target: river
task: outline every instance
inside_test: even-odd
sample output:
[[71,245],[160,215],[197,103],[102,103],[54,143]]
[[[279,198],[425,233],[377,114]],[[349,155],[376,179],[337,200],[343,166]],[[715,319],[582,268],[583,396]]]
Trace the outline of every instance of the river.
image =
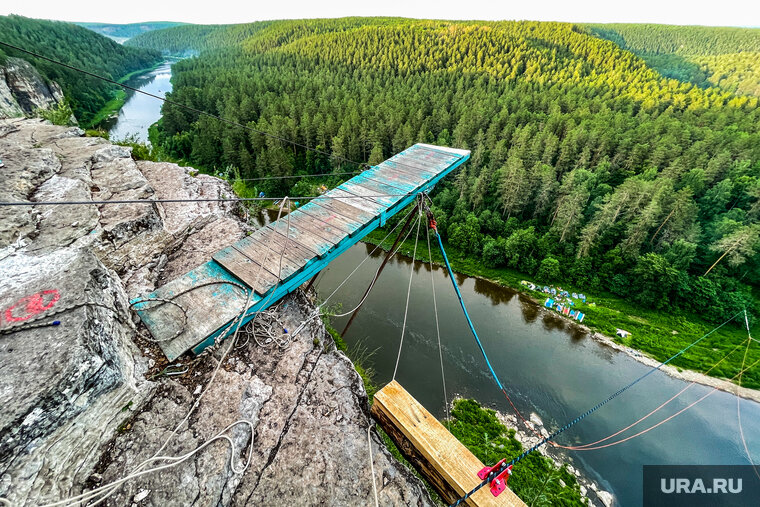
[[[548,313],[518,293],[483,280],[457,275],[465,302],[494,367],[521,413],[537,413],[550,431],[570,421],[646,371],[649,367],[596,341],[564,319]],[[630,441],[601,450],[571,453],[574,465],[616,497],[619,506],[642,505],[642,464],[748,464],[738,434],[736,396],[719,391],[666,424]],[[436,291],[448,395],[468,396],[504,413],[510,413],[509,406],[489,375],[481,355],[469,331],[450,282],[442,268],[433,269]],[[376,380],[381,386],[391,380],[398,350],[411,262],[409,258],[397,257],[390,261],[345,338],[350,347],[362,346],[375,351],[369,361],[377,373]],[[430,267],[415,261],[406,336],[396,379],[438,418],[445,414],[431,294]],[[563,434],[557,441],[563,445],[593,442],[619,430],[651,411],[687,385],[682,381],[658,371]],[[360,243],[344,253],[321,274],[316,286],[321,298],[327,297],[374,247]],[[329,302],[341,302],[345,313],[357,304],[385,253],[376,253]],[[760,461],[760,404],[741,399],[744,433],[755,459]],[[680,410],[712,389],[698,384],[636,429],[643,429]],[[341,332],[347,319],[336,319],[335,326]]]
[[[521,412],[538,414],[550,430],[566,423],[648,370],[647,366],[596,341],[564,319],[548,313],[514,291],[483,280],[458,275],[463,296],[492,363]],[[738,435],[736,397],[724,392],[716,392],[702,403],[652,431],[620,445],[594,451],[571,453],[573,463],[603,488],[613,493],[621,506],[633,506],[642,504],[642,464],[747,464]],[[398,256],[389,263],[345,338],[350,347],[362,346],[375,353],[369,360],[377,373],[376,380],[381,386],[391,379],[397,355],[411,260]],[[431,295],[429,266],[416,262],[404,347],[397,376],[402,385],[437,417],[445,415]],[[434,268],[448,394],[474,398],[488,406],[510,414],[502,394],[491,379],[462,314],[449,280],[441,268]],[[562,435],[559,442],[565,445],[592,442],[620,430],[659,405],[687,385],[682,381],[657,372]],[[112,139],[134,134],[145,143],[148,127],[160,118],[161,101],[133,92],[109,128]],[[374,247],[359,243],[337,258],[320,276],[316,287],[322,298],[328,296]],[[377,253],[344,285],[331,302],[342,302],[344,311],[352,308],[359,300],[384,254]],[[760,404],[742,399],[743,429],[754,457],[760,460]],[[171,90],[170,62],[129,83],[159,97]],[[685,407],[711,390],[698,384],[643,425],[642,429]],[[264,211],[257,219],[264,224],[274,218]],[[342,331],[345,319],[336,319],[336,327]]]
[[[161,118],[161,107],[163,102],[155,98],[128,90],[128,96],[124,105],[116,116],[108,119],[101,123],[100,127],[108,130],[111,139],[120,140],[130,136],[135,136],[138,142],[148,143],[148,128]],[[165,62],[156,69],[129,80],[128,85],[148,93],[162,97],[172,89],[171,80],[171,62]]]

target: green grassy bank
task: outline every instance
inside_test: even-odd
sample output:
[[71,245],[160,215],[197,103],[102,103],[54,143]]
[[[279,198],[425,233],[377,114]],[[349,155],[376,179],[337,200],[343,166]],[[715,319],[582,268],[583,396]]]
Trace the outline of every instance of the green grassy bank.
[[[660,361],[664,361],[703,335],[712,331],[717,326],[695,315],[682,312],[666,313],[651,310],[638,305],[634,302],[606,293],[593,294],[558,281],[562,288],[571,292],[585,292],[588,304],[579,303],[574,307],[587,315],[582,324],[592,330],[613,338],[615,342],[640,351]],[[681,369],[688,369],[704,373],[714,377],[731,379],[737,375],[741,369],[747,337],[742,315],[737,321],[727,324],[714,332],[697,345],[670,363]],[[451,246],[444,245],[453,270],[464,275],[484,278],[502,286],[511,288],[532,297],[538,304],[543,304],[547,296],[541,292],[532,291],[521,285],[519,281],[531,279],[526,275],[507,268],[490,268],[483,266],[480,261],[469,258]],[[760,388],[760,368],[755,367],[743,375],[742,386],[756,389]],[[750,345],[745,364],[749,365],[760,359],[760,344],[754,342]],[[388,232],[383,230],[377,230],[363,239],[369,243],[378,245]],[[417,260],[428,262],[429,258],[426,246],[422,237],[416,255]],[[407,239],[400,247],[399,252],[412,257],[415,240]],[[433,242],[432,259],[434,264],[443,265],[443,258]],[[627,330],[632,334],[626,338],[616,337],[615,333],[618,328]],[[380,246],[387,251],[391,247],[394,238],[390,238]],[[738,345],[742,345],[717,366],[712,367]],[[760,335],[760,325],[754,324],[754,336]]]

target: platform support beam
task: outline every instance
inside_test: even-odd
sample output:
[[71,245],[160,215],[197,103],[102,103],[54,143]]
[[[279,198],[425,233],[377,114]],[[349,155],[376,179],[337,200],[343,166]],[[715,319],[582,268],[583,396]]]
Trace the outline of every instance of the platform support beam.
[[[452,504],[481,482],[475,474],[485,466],[431,414],[394,380],[375,394],[371,413],[380,426],[391,438],[404,456],[434,488],[446,504]],[[483,487],[467,500],[467,505],[478,506],[526,506],[509,488],[496,497],[491,494],[488,487]]]
[[419,208],[419,200],[418,203],[414,206],[402,228],[399,232],[393,244],[386,254],[380,266],[361,299],[359,305],[355,308],[341,334],[341,337],[345,337],[348,330],[362,306],[367,296],[374,286],[377,280],[409,227]]

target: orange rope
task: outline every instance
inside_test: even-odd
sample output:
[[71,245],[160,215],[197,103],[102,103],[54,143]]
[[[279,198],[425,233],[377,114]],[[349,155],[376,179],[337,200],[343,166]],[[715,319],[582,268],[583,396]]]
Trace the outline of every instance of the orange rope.
[[[557,444],[557,447],[572,450],[582,450],[582,448],[587,448],[606,441],[622,433],[650,417],[670,403],[692,387],[698,383],[696,382],[691,382],[680,391],[643,417],[626,427],[613,434],[594,442],[573,446],[564,446]],[[704,373],[706,374],[710,372],[742,346],[741,342],[724,357],[717,362],[709,369]]]
[[[579,451],[597,450],[616,445],[627,441],[644,434],[671,420],[682,413],[696,405],[719,390],[717,386],[700,398],[682,409],[656,424],[635,434],[620,440],[604,445],[592,447],[580,448],[568,447],[568,449]],[[744,369],[730,380],[734,380],[746,371],[760,363],[760,358],[748,367]]]

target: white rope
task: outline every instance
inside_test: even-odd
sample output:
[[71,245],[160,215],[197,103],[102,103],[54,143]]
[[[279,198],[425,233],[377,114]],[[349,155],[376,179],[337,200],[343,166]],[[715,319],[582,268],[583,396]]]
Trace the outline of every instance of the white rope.
[[[353,270],[333,291],[323,302],[316,307],[313,313],[304,320],[292,334],[293,337],[297,336],[306,326],[309,322],[321,315],[321,310],[328,302],[348,281],[359,269],[381,246],[406,219],[412,213],[413,209],[408,212],[391,230]],[[350,314],[363,304],[366,297],[350,312],[332,316],[336,317],[341,317]],[[391,254],[391,258],[397,252],[403,242],[401,242],[395,251]],[[377,271],[373,279],[377,278]],[[370,295],[368,291],[367,296]]]
[[377,490],[374,467],[373,460],[371,433],[372,424],[371,420],[368,420],[368,431],[367,433],[368,437],[369,459],[370,464],[374,496],[375,507],[379,507],[378,497]]
[[[368,297],[371,291],[374,287],[377,282],[379,273],[380,267],[378,267],[370,285],[370,289],[358,304],[351,310],[345,313],[332,315],[334,317],[344,317],[349,315],[361,307]],[[410,228],[401,242],[399,242],[395,250],[390,254],[389,259],[396,255],[405,242],[409,237],[411,233],[411,228]],[[328,301],[325,300],[320,307],[324,305]]]
[[230,464],[230,469],[236,474],[243,474],[249,466],[252,458],[252,445],[249,451],[247,459],[244,466],[241,470],[235,470],[233,461],[233,457],[235,446],[233,440],[224,434],[235,426],[241,424],[246,424],[249,426],[252,436],[254,431],[253,423],[247,420],[238,420],[228,426],[221,432],[192,451],[180,456],[153,456],[142,463],[149,463],[155,461],[172,461],[170,463],[145,470],[135,472],[127,476],[108,484],[71,498],[44,506],[49,507],[64,505],[79,505],[94,499],[102,493],[107,493],[103,497],[97,500],[93,505],[97,505],[105,500],[114,493],[119,486],[128,481],[141,476],[158,471],[170,468],[183,462],[204,449],[217,440],[225,440],[231,445]]
[[[271,249],[268,241],[267,243],[268,251],[264,263],[260,264],[253,286],[249,292],[244,307],[228,328],[234,325],[235,329],[230,344],[223,353],[209,381],[186,415],[175,428],[159,449],[152,456],[138,465],[134,472],[121,479],[105,485],[83,494],[54,503],[48,504],[42,507],[76,506],[86,501],[92,500],[103,494],[93,505],[97,505],[113,495],[123,483],[133,478],[174,466],[181,463],[201,450],[214,441],[223,438],[229,441],[234,452],[234,444],[230,438],[223,435],[229,428],[241,423],[247,423],[251,429],[251,445],[254,438],[254,428],[252,422],[245,420],[240,420],[227,427],[223,431],[194,450],[187,454],[176,458],[172,457],[157,456],[162,452],[188,420],[212,385],[221,367],[229,353],[234,346],[244,318],[248,311],[265,262]],[[174,462],[158,467],[144,469],[149,463],[160,460],[170,460]],[[249,458],[241,471],[236,471],[230,460],[232,473],[245,473],[250,463],[250,452]],[[284,198],[278,212],[278,221],[288,198]],[[284,246],[280,259],[280,263],[285,250]],[[258,316],[259,312],[254,315],[254,319]],[[226,330],[220,336],[224,336]]]
[[410,296],[412,282],[414,271],[414,259],[416,256],[418,237],[422,214],[421,213],[422,211],[420,207],[417,223],[414,251],[413,253],[410,271],[410,275],[406,299],[406,303],[402,328],[401,336],[398,353],[393,375],[393,380],[395,380],[396,375],[400,359],[404,339],[407,320]]
[[[280,255],[278,267],[277,280],[275,287],[270,292],[266,301],[261,306],[265,308],[273,296],[275,292],[276,285],[282,281],[281,272],[282,274],[282,261],[289,242],[290,220],[290,214],[288,212],[285,235],[286,240]],[[276,234],[280,218],[286,202],[289,204],[289,198],[285,197],[281,203],[278,211],[278,215],[273,228],[273,234]],[[243,346],[248,344],[248,336],[253,335],[256,342],[260,347],[261,344],[256,337],[255,328],[255,323],[256,317],[246,325],[251,328]],[[272,251],[270,247],[270,242],[267,242],[267,252],[259,267],[255,283],[258,284],[258,276],[269,258],[269,255]],[[270,326],[270,331],[269,336],[273,338]],[[272,317],[279,322],[276,316]],[[284,329],[282,325],[279,328]],[[290,340],[287,339],[288,345]],[[258,316],[260,312],[255,315]],[[278,338],[274,340],[280,340]]]
[[737,420],[741,442],[748,460],[751,465],[756,476],[760,479],[760,474],[750,452],[744,433],[741,414],[741,397],[739,391],[741,387],[742,377],[749,349],[753,339],[751,336],[750,331],[747,313],[745,308],[744,313],[746,326],[748,334],[747,346],[744,355],[736,389],[737,413]]
[[441,371],[445,406],[446,420],[450,420],[448,400],[446,388],[445,376],[440,333],[435,286],[434,280],[435,275],[432,258],[432,254],[430,242],[430,232],[429,228],[426,228],[426,234],[429,257],[429,261],[431,276],[432,295],[435,319],[437,338],[440,363]]

